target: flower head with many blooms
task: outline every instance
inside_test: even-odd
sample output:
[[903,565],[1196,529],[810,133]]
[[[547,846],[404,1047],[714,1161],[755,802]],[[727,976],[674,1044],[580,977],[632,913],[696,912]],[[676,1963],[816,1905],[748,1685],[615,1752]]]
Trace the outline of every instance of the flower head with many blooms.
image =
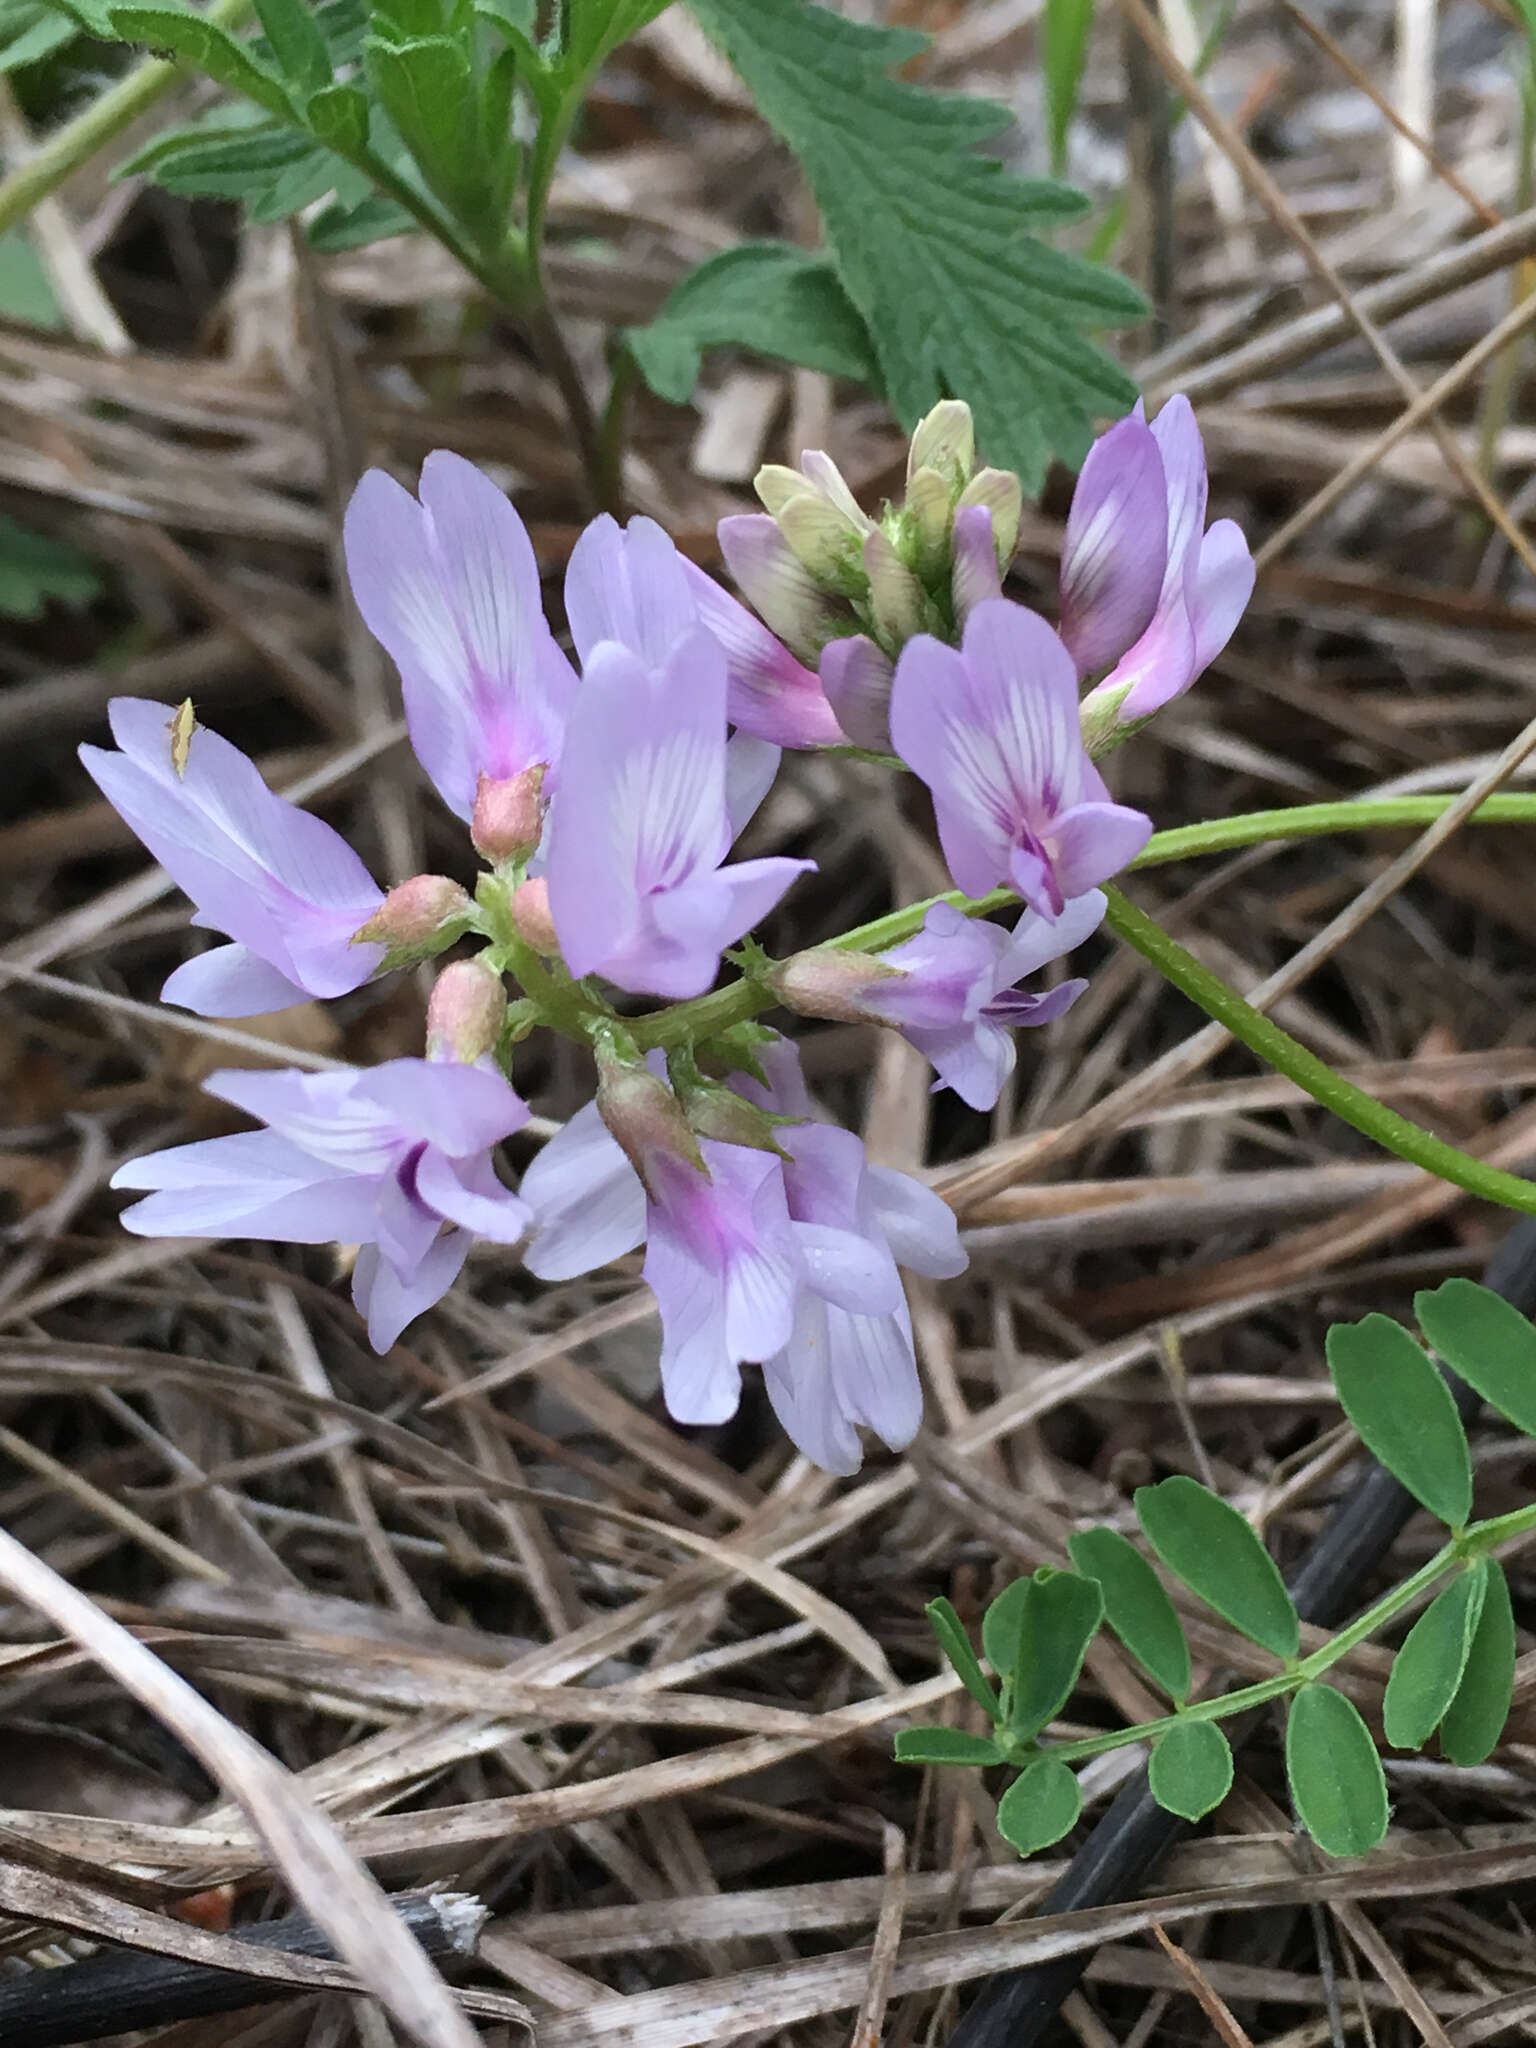
[[[772,1006],[899,1031],[971,1108],[993,1107],[1014,1065],[1016,1031],[1060,1018],[1086,984],[1020,987],[1088,940],[1105,913],[1103,886],[1146,844],[1151,821],[1113,798],[1093,758],[1189,683],[1226,643],[1252,587],[1252,561],[1230,521],[1205,528],[1205,465],[1192,413],[1175,399],[1148,426],[1139,410],[1096,443],[1080,478],[1063,546],[1060,629],[1005,595],[1022,512],[1018,478],[978,466],[969,411],[945,400],[914,433],[903,501],[868,512],[824,453],[758,476],[763,511],[722,521],[720,551],[746,603],[729,594],[648,518],[594,520],[573,547],[563,593],[573,657],[550,629],[531,537],[499,485],[456,454],[429,455],[414,493],[380,470],[363,477],[345,521],[346,558],[359,611],[396,664],[414,754],[483,864],[474,894],[447,875],[409,875],[386,893],[332,827],[273,794],[245,754],[165,705],[118,699],[109,714],[116,750],[81,749],[90,774],[225,942],[186,960],[164,985],[165,999],[218,1018],[351,994],[377,975],[470,945],[438,972],[426,1020],[426,1057],[315,1072],[219,1072],[205,1085],[258,1127],[130,1160],[113,1183],[143,1195],[123,1220],[140,1233],[354,1245],[353,1296],[380,1351],[453,1284],[475,1239],[517,1248],[533,1277],[561,1281],[639,1252],[661,1322],[660,1375],[670,1413],[687,1424],[724,1421],[752,1367],[793,1442],[829,1472],[855,1471],[865,1428],[899,1451],[920,1427],[921,1397],[902,1273],[951,1278],[967,1263],[953,1213],[922,1180],[871,1163],[859,1138],[818,1112],[792,1042],[753,1020]],[[814,862],[781,854],[729,855],[774,782],[783,748],[861,751],[926,783],[950,874],[971,900],[944,897],[775,963],[752,935]],[[513,1048],[540,1025],[578,1042],[596,1061],[597,1091],[526,1164],[515,1191],[498,1149],[529,1117],[509,1078]],[[987,915],[1012,901],[1012,929]]]

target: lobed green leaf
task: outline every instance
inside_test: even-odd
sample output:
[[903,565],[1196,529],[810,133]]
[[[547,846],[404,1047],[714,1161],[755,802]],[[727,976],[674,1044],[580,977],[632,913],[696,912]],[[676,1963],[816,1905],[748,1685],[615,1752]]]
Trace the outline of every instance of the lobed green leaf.
[[1191,1681],[1190,1652],[1175,1607],[1150,1564],[1122,1534],[1105,1526],[1072,1532],[1067,1547],[1076,1570],[1101,1584],[1107,1623],[1126,1648],[1176,1702],[1187,1698]]
[[281,74],[306,98],[330,83],[333,75],[329,48],[314,11],[306,0],[255,0],[255,8]]
[[1536,1329],[1524,1314],[1491,1290],[1463,1278],[1454,1278],[1415,1296],[1415,1314],[1428,1341],[1445,1363],[1523,1434],[1536,1438]]
[[1292,1697],[1285,1735],[1286,1768],[1296,1812],[1318,1845],[1335,1857],[1362,1857],[1384,1837],[1388,1822],[1387,1789],[1381,1763],[1368,1728],[1351,1701],[1342,1692],[1323,1684],[1306,1684]]
[[1357,1323],[1334,1325],[1326,1335],[1327,1360],[1345,1412],[1370,1452],[1425,1507],[1454,1530],[1463,1527],[1471,1514],[1473,1485],[1470,1449],[1454,1400],[1440,1372],[1408,1331],[1386,1316],[1373,1312]]
[[997,1817],[1000,1833],[1025,1857],[1060,1840],[1075,1824],[1081,1811],[1081,1791],[1076,1777],[1064,1763],[1048,1754],[1031,1763],[1005,1792],[999,1804]]
[[1178,1721],[1154,1743],[1149,1769],[1150,1792],[1161,1807],[1194,1823],[1220,1804],[1231,1789],[1234,1776],[1234,1762],[1231,1747],[1222,1729],[1214,1721]]
[[1517,1650],[1515,1627],[1506,1577],[1497,1559],[1485,1559],[1486,1580],[1481,1612],[1457,1692],[1440,1724],[1440,1748],[1452,1763],[1465,1767],[1481,1763],[1492,1753],[1502,1734],[1512,1701]]
[[1138,1489],[1133,1500],[1141,1525],[1158,1557],[1180,1580],[1235,1627],[1282,1659],[1293,1659],[1299,1648],[1299,1620],[1276,1565],[1247,1521],[1227,1503],[1186,1475],[1174,1475],[1154,1485]]
[[1487,1584],[1487,1562],[1481,1561],[1447,1585],[1415,1623],[1395,1657],[1385,1693],[1383,1715],[1386,1738],[1394,1747],[1417,1750],[1427,1741],[1448,1710],[1461,1685],[1481,1615]]
[[1002,1753],[993,1740],[957,1729],[943,1726],[925,1726],[898,1731],[895,1740],[896,1761],[915,1764],[986,1766],[1002,1761]]
[[297,117],[282,82],[256,62],[244,45],[215,24],[186,7],[114,5],[109,9],[113,30],[122,39],[146,45],[198,69],[228,89],[244,96],[277,118],[292,121]]

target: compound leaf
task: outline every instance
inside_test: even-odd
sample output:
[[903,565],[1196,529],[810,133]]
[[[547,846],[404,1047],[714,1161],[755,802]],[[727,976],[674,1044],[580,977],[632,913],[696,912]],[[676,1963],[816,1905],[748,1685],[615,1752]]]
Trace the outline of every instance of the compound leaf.
[[1152,1548],[1173,1573],[1236,1628],[1284,1660],[1295,1656],[1300,1645],[1297,1613],[1273,1560],[1248,1522],[1227,1503],[1186,1475],[1176,1475],[1136,1491],[1135,1509]]
[[1297,1814],[1320,1847],[1331,1856],[1345,1857],[1363,1856],[1385,1836],[1388,1820],[1387,1790],[1383,1770],[1368,1728],[1351,1701],[1335,1688],[1316,1683],[1303,1686],[1294,1696],[1287,1721],[1285,1741],[1286,1769]]
[[1077,1571],[1098,1581],[1103,1591],[1106,1621],[1118,1638],[1172,1698],[1181,1702],[1188,1694],[1192,1677],[1189,1648],[1175,1608],[1151,1565],[1122,1534],[1104,1526],[1073,1532],[1068,1539],[1069,1554]]
[[1371,1453],[1423,1506],[1452,1528],[1461,1528],[1472,1513],[1472,1468],[1467,1437],[1448,1386],[1424,1350],[1402,1326],[1380,1313],[1371,1313],[1357,1323],[1334,1325],[1326,1335],[1327,1360],[1345,1412]]
[[1449,1761],[1464,1767],[1482,1763],[1499,1742],[1512,1701],[1517,1645],[1508,1585],[1499,1561],[1490,1558],[1483,1562],[1487,1576],[1481,1612],[1457,1692],[1440,1724],[1440,1748]]
[[1234,1762],[1229,1742],[1220,1727],[1212,1721],[1179,1721],[1155,1741],[1150,1762],[1149,1781],[1153,1797],[1161,1807],[1194,1823],[1219,1806],[1230,1790],[1234,1779]]
[[1080,216],[1087,202],[1059,182],[1019,179],[976,149],[1009,124],[1007,109],[979,98],[927,90],[888,75],[925,46],[912,32],[864,25],[802,0],[692,0],[693,12],[745,81],[761,113],[801,160],[817,201],[839,277],[871,335],[891,408],[908,427],[947,392],[970,402],[988,459],[1017,469],[1033,489],[1053,449],[1074,464],[1086,453],[1094,419],[1123,413],[1136,397],[1133,383],[1087,336],[1144,317],[1144,302],[1131,285],[1108,270],[1047,246],[1037,234]]
[[1458,1277],[1415,1296],[1415,1313],[1425,1336],[1444,1362],[1519,1430],[1536,1438],[1536,1328],[1518,1309],[1491,1290]]
[[1046,1755],[1031,1763],[1005,1792],[999,1804],[997,1817],[1000,1833],[1025,1857],[1060,1840],[1075,1824],[1081,1810],[1081,1794],[1077,1779],[1064,1762]]
[[1396,1748],[1419,1749],[1444,1717],[1461,1685],[1480,1620],[1487,1584],[1487,1566],[1484,1560],[1447,1585],[1415,1623],[1395,1657],[1385,1692],[1383,1716],[1386,1740]]

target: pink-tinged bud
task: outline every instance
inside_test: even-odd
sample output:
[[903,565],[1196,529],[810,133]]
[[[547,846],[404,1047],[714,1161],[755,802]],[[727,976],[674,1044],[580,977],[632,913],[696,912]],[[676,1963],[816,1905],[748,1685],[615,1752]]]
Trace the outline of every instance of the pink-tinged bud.
[[507,995],[501,978],[477,958],[451,963],[437,976],[429,1000],[426,1023],[427,1054],[430,1059],[471,1065],[495,1050],[507,1012]]
[[546,766],[540,762],[507,779],[496,779],[480,774],[471,822],[471,836],[478,853],[497,865],[530,855],[537,846],[542,833],[545,807],[542,792]]
[[869,955],[830,947],[819,947],[796,953],[777,965],[768,976],[769,984],[780,1001],[800,1014],[844,1022],[884,1022],[879,1012],[866,999],[877,985],[900,975],[900,971]]
[[469,898],[461,886],[445,876],[421,873],[391,889],[374,915],[353,936],[353,943],[378,943],[387,947],[385,966],[394,967],[431,957],[461,936],[468,924],[471,907]]
[[652,1168],[665,1158],[677,1161],[708,1178],[697,1140],[669,1083],[646,1065],[624,1059],[608,1047],[600,1047],[597,1054],[598,1078],[596,1101],[601,1118],[647,1188],[652,1188]]
[[561,950],[550,909],[548,883],[542,876],[524,879],[512,892],[509,905],[511,919],[518,936],[545,958],[557,958]]

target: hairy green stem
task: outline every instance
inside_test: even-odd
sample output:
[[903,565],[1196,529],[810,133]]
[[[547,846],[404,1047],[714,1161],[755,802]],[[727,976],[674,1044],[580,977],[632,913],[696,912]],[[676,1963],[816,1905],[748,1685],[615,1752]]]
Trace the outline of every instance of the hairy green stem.
[[[188,74],[188,66],[160,58],[146,58],[75,117],[58,127],[28,158],[0,179],[0,234],[24,219],[41,200],[51,195],[74,172],[133,123]],[[250,0],[214,0],[204,18],[225,30],[241,25],[250,12]]]

